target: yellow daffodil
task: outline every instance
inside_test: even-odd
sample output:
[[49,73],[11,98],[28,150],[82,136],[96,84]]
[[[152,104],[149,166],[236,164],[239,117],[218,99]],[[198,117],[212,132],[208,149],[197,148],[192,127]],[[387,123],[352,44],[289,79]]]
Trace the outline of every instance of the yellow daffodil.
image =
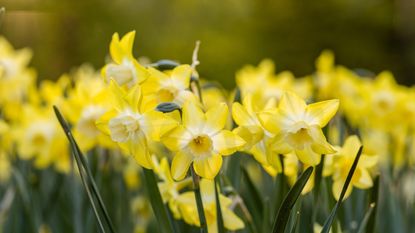
[[161,181],[158,182],[158,186],[164,203],[168,203],[168,205],[173,214],[174,218],[179,219],[181,218],[181,214],[179,210],[178,203],[177,199],[181,190],[189,186],[192,182],[191,178],[189,177],[185,179],[178,182],[174,181],[171,173],[169,164],[167,158],[165,157],[161,159],[160,164],[157,159],[154,155],[153,158],[152,156],[153,162],[154,170],[157,175]]
[[[256,114],[262,110],[253,99],[252,95],[248,94],[243,101],[243,106],[239,103],[234,103],[232,107],[232,115],[235,122],[238,126],[234,131],[237,135],[243,138],[246,142],[243,150],[253,155],[255,159],[259,162],[270,175],[275,176],[277,172],[281,172],[281,165],[279,160],[274,160],[275,164],[270,164],[267,159],[267,157],[275,156],[270,144],[271,140],[275,135],[265,129],[261,124]],[[264,108],[265,109],[269,109],[276,106],[272,98]]]
[[[200,180],[200,187],[201,191],[204,210],[207,224],[208,228],[208,233],[214,233],[218,232],[216,209],[216,201],[214,187],[215,183],[211,180],[205,179]],[[195,198],[193,192],[185,192],[178,197],[177,200],[179,204],[179,209],[182,214],[184,221],[189,224],[192,225],[200,226],[196,203]],[[219,198],[221,207],[222,215],[224,222],[224,227],[230,231],[234,231],[239,230],[244,228],[244,224],[242,220],[232,211],[232,200],[225,196],[219,193]]]
[[105,148],[114,148],[115,143],[106,135],[101,132],[97,127],[95,123],[99,118],[109,110],[110,106],[110,101],[108,101],[106,89],[107,86],[101,78],[98,73],[94,71],[92,67],[86,66],[82,66],[72,75],[76,85],[68,91],[67,98],[62,106],[62,111],[68,119],[68,121],[74,125],[73,129],[73,133],[82,151],[87,151],[97,146],[101,146]]
[[187,100],[195,101],[196,99],[193,93],[189,89],[190,80],[192,72],[192,68],[188,65],[180,65],[175,68],[167,73],[166,72],[162,72],[153,68],[149,68],[150,77],[143,83],[143,89],[144,95],[149,96],[149,105],[152,106],[165,102],[172,102],[182,106],[184,102],[189,101]]
[[118,33],[115,33],[112,38],[110,45],[110,53],[113,63],[107,64],[102,70],[103,77],[109,82],[112,78],[121,86],[133,87],[136,83],[141,83],[148,77],[148,73],[145,67],[139,64],[133,56],[132,52],[135,35],[135,31],[131,31],[125,35],[120,39]]
[[162,140],[165,145],[171,150],[176,152],[172,162],[172,175],[175,180],[180,180],[184,178],[192,161],[195,172],[202,177],[212,179],[217,175],[222,165],[222,155],[229,155],[241,148],[245,144],[244,140],[232,132],[224,129],[228,115],[228,108],[226,104],[222,103],[204,113],[201,108],[192,101],[184,103],[182,113],[182,125],[180,125],[174,130],[166,135]]
[[[336,153],[332,155],[328,155],[327,158],[332,157],[332,159],[328,160],[327,164],[325,164],[326,170],[322,175],[328,175],[332,174],[333,183],[332,187],[332,191],[334,196],[336,200],[338,200],[342,189],[350,169],[353,163],[357,153],[361,145],[359,138],[354,135],[347,138],[343,146],[338,148]],[[358,162],[357,167],[345,195],[345,199],[351,194],[353,187],[361,189],[367,189],[373,186],[373,183],[370,171],[378,162],[378,155],[368,155],[363,153],[360,158]]]
[[113,103],[112,104],[113,110],[106,113],[98,120],[97,125],[104,132],[110,136],[112,140],[118,144],[125,153],[132,155],[141,166],[151,169],[151,162],[150,153],[148,145],[150,140],[159,140],[160,136],[176,127],[177,122],[161,113],[154,110],[144,110],[142,107],[142,94],[140,86],[136,85],[127,92],[118,85],[115,81],[111,81],[109,89],[110,98]]
[[[271,111],[260,113],[259,118],[265,129],[276,135],[273,142],[273,150],[278,154],[285,154],[294,152],[303,163],[313,166],[320,162],[321,154],[329,154],[335,152],[334,148],[328,143],[321,129],[326,125],[335,114],[339,105],[339,100],[330,100],[307,105],[303,99],[291,92],[286,92],[282,97],[278,105],[277,111]],[[279,158],[276,156],[269,156],[268,161],[272,164],[276,164],[273,161]]]

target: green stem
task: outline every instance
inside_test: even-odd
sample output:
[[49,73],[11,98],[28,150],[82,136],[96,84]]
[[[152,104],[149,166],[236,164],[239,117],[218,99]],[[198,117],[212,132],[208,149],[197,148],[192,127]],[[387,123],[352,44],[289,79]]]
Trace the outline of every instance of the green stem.
[[201,228],[200,232],[203,233],[207,233],[207,227],[205,215],[204,211],[202,198],[200,188],[200,178],[195,172],[192,163],[191,168],[191,173],[193,181],[195,197],[197,206],[198,214],[200,222],[200,228]]

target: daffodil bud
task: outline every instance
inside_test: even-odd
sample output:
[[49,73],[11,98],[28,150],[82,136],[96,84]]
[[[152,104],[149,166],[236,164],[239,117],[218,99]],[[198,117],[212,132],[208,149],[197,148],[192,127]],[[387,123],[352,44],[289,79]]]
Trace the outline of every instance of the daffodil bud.
[[181,109],[180,106],[175,103],[171,102],[167,102],[159,104],[156,108],[156,110],[164,113],[172,112],[176,110],[180,110]]
[[180,65],[180,64],[174,61],[165,59],[162,59],[153,64],[153,66],[159,70],[163,71],[166,70],[171,70]]

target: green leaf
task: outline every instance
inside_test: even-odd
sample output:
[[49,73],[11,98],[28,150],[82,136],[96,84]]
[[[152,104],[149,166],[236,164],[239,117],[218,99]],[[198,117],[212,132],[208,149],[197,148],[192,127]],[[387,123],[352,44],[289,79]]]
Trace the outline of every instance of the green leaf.
[[162,199],[155,176],[153,170],[143,168],[144,179],[148,196],[150,200],[151,205],[158,223],[158,225],[163,233],[175,232],[173,226],[172,221],[169,219],[166,207],[163,203]]
[[220,200],[220,196],[218,190],[219,181],[219,177],[217,176],[215,179],[215,193],[216,209],[217,223],[218,229],[218,233],[224,233],[225,231],[223,219],[221,207]]
[[295,217],[295,221],[293,226],[290,232],[292,233],[296,233],[297,232],[299,228],[298,229],[299,225],[300,213],[298,210],[295,215],[296,219]]
[[310,177],[312,173],[313,169],[313,167],[309,167],[304,171],[294,185],[290,190],[282,203],[274,222],[272,230],[273,233],[284,233],[286,227],[290,216],[290,214],[295,204],[303,189]]
[[376,206],[376,204],[375,203],[371,203],[369,206],[369,208],[364,217],[358,229],[357,233],[364,233],[368,231],[365,231],[365,229],[369,220],[369,219],[372,215],[372,213],[373,213]]
[[332,210],[330,215],[328,219],[326,220],[322,230],[321,233],[328,233],[333,222],[337,212],[343,200],[345,194],[350,183],[357,166],[360,157],[362,153],[363,147],[364,146],[361,146],[358,151],[354,161],[346,179],[345,183],[342,189],[339,199],[336,204]]
[[[82,182],[87,193],[89,200],[91,204],[99,226],[102,232],[106,232],[103,223],[104,221],[111,232],[114,233],[115,231],[111,220],[106,209],[92,175],[90,171],[87,163],[75,140],[72,135],[71,131],[68,124],[61,114],[57,107],[53,106],[56,115],[70,143],[75,160],[78,167]],[[99,209],[96,208],[98,204]],[[104,219],[100,216],[103,215]],[[95,202],[96,199],[98,203]]]

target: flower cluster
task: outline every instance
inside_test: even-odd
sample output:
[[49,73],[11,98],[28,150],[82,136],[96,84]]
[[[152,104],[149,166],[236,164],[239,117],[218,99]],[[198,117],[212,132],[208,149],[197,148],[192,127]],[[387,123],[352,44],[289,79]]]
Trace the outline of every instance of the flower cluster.
[[[53,115],[52,105],[58,106],[71,124],[74,136],[77,140],[82,151],[119,158],[121,165],[116,167],[122,172],[127,187],[134,190],[141,185],[137,174],[141,168],[153,170],[157,176],[161,195],[175,219],[181,219],[188,224],[200,226],[196,201],[191,190],[192,179],[190,174],[199,178],[203,204],[209,232],[216,232],[217,217],[215,195],[215,180],[225,176],[224,171],[232,157],[252,157],[268,175],[274,178],[279,175],[286,177],[290,185],[294,184],[299,173],[309,167],[319,166],[324,158],[323,176],[332,180],[332,192],[335,199],[339,199],[340,193],[358,150],[363,143],[364,149],[346,194],[350,195],[353,188],[368,189],[373,186],[373,179],[378,173],[379,165],[392,164],[398,168],[415,162],[415,130],[415,89],[398,85],[390,72],[383,72],[373,78],[334,64],[333,55],[325,50],[317,60],[315,73],[307,77],[295,78],[293,74],[287,71],[276,74],[273,62],[265,59],[256,67],[248,65],[236,73],[237,90],[229,91],[199,78],[195,64],[158,63],[140,64],[133,54],[135,31],[121,37],[115,32],[109,47],[111,62],[104,66],[100,73],[88,66],[82,66],[72,73],[61,76],[56,82],[43,80],[37,86],[35,72],[27,66],[31,55],[28,49],[15,50],[4,38],[0,38],[0,182],[6,182],[10,177],[13,161],[17,159],[32,162],[38,170],[53,166],[58,172],[67,173],[71,167],[68,144],[63,133]],[[234,210],[240,201],[219,188],[219,199],[225,228],[232,231],[244,228],[244,223]],[[315,178],[313,174],[302,193],[306,194],[313,189]],[[144,210],[137,197],[137,211]],[[132,163],[128,156],[132,157],[136,163]]]

